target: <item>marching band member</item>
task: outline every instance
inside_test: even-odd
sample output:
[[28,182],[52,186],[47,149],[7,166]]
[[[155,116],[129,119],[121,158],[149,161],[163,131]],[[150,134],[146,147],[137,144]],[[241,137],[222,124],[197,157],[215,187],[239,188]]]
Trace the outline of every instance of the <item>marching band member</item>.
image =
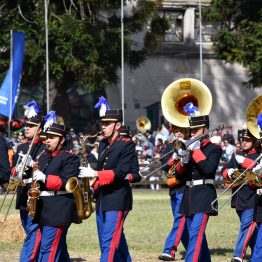
[[[243,261],[246,253],[247,246],[249,245],[252,252],[254,247],[257,232],[256,228],[256,224],[253,220],[255,199],[256,197],[256,189],[248,184],[242,187],[232,198],[231,203],[231,207],[236,209],[237,214],[240,220],[240,227],[238,236],[235,247],[234,256],[231,261]],[[232,155],[231,160],[225,165],[221,171],[223,176],[227,179],[231,179],[233,174],[235,170],[243,170],[247,169],[251,170],[257,164],[253,161],[260,155],[257,149],[257,139],[246,129],[243,134],[241,139],[242,151],[237,153],[236,155]],[[233,189],[232,193],[239,188],[237,187]]]
[[[185,217],[180,212],[180,207],[183,195],[183,192],[185,188],[185,180],[182,179],[180,183],[176,183],[176,181],[172,178],[167,178],[167,183],[169,187],[170,202],[173,216],[173,225],[171,230],[168,236],[167,236],[164,248],[162,255],[158,256],[159,260],[168,261],[175,261],[175,253],[179,244],[181,240],[186,250],[189,240],[188,231],[186,225]],[[162,158],[162,163],[167,163],[167,165],[163,167],[163,170],[168,173],[170,169],[173,165],[175,160],[177,157],[176,153],[170,157],[171,152],[170,154]],[[185,139],[186,137],[186,128],[179,127],[173,125],[172,130],[174,138]],[[173,150],[173,141],[170,141],[167,145],[165,150],[164,155]],[[177,169],[176,172],[180,172]],[[175,182],[175,183],[170,182],[172,181]]]
[[[209,217],[217,215],[217,212],[212,209],[211,204],[216,198],[216,190],[214,186],[214,180],[217,168],[222,154],[222,150],[220,146],[211,142],[207,137],[203,137],[188,145],[188,152],[181,158],[181,167],[185,169],[184,174],[186,174],[186,188],[183,195],[180,211],[180,213],[186,217],[186,221],[189,233],[189,243],[186,251],[185,262],[192,262],[203,261],[207,262],[211,261],[211,257],[206,238],[205,231]],[[189,120],[191,139],[202,135],[209,130],[209,119],[208,115],[199,116],[199,112],[197,107],[192,107],[189,102],[184,108],[186,112],[190,113]],[[188,109],[189,106],[193,111]]]
[[76,205],[73,197],[73,193],[69,193],[64,189],[69,178],[78,176],[79,172],[80,161],[79,157],[74,154],[64,150],[66,133],[65,126],[57,123],[57,119],[54,111],[50,111],[48,115],[45,117],[46,123],[44,127],[46,138],[46,152],[41,155],[38,160],[39,165],[39,169],[33,172],[33,180],[39,182],[41,193],[37,204],[35,221],[39,224],[36,237],[35,244],[34,255],[30,261],[48,261],[50,262],[57,261],[69,262],[70,258],[67,251],[66,236],[71,223],[79,223],[80,221],[77,216]]
[[[32,140],[36,132],[37,132],[36,138],[33,142],[32,149],[27,161],[27,167],[25,171],[25,177],[16,179],[22,179],[26,186],[18,186],[17,188],[16,209],[20,209],[20,217],[22,225],[25,231],[26,235],[20,255],[20,262],[30,261],[34,251],[34,246],[38,224],[33,221],[28,214],[27,207],[27,203],[28,197],[27,193],[31,186],[32,178],[32,166],[33,162],[37,157],[44,149],[44,146],[41,141],[39,137],[42,130],[42,123],[43,119],[38,105],[33,101],[28,103],[24,106],[25,110],[24,114],[26,118],[25,131],[25,136],[29,142],[22,144],[18,145],[17,150],[14,156],[13,166],[11,170],[12,175],[16,178],[21,170],[23,162],[24,157],[27,153]],[[22,160],[17,163],[19,158]],[[37,128],[40,123],[40,129]]]
[[118,261],[120,262],[131,261],[131,259],[123,230],[124,222],[129,212],[132,208],[132,191],[129,182],[125,177],[131,172],[131,168],[134,162],[137,157],[135,151],[135,143],[129,138],[125,138],[121,137],[120,132],[122,121],[122,110],[118,109],[114,110],[110,110],[105,98],[101,97],[95,107],[100,109],[100,119],[102,130],[104,137],[99,143],[99,154],[97,166],[97,171],[90,168],[80,167],[80,177],[96,177],[97,180],[94,186],[97,195],[96,208],[96,217],[99,241],[101,252],[100,262],[109,262]]
[[[257,189],[256,202],[254,214],[254,220],[257,224],[258,230],[256,241],[252,256],[250,261],[253,262],[262,261],[262,189],[261,187]],[[260,139],[260,157],[262,153],[262,144],[262,113],[258,115],[257,122],[259,131]],[[262,173],[262,160],[261,158],[259,164],[251,171],[254,171],[258,177],[258,179],[261,185]]]

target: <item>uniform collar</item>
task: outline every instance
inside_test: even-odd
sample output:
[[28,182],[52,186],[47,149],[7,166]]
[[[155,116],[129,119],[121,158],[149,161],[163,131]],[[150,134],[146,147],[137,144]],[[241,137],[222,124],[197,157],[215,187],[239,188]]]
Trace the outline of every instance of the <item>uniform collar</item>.
[[205,140],[204,142],[202,142],[201,146],[204,147],[210,143],[211,143],[210,139]]
[[121,136],[119,133],[115,138],[109,141],[108,142],[109,146],[110,146],[117,141],[120,140]]
[[56,157],[60,152],[61,154],[62,149],[58,149],[60,150],[57,150],[51,153],[51,157],[53,158]]
[[39,136],[37,136],[36,139],[35,139],[33,144],[37,144],[37,143],[41,142],[41,140]]
[[253,154],[258,152],[253,148],[253,149],[248,150],[250,151],[243,151],[244,153],[249,154]]

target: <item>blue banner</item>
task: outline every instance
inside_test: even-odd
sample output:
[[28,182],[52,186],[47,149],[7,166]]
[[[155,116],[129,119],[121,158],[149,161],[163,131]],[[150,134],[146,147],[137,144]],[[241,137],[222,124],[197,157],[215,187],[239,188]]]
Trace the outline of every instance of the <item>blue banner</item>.
[[[11,33],[12,35],[11,40],[12,38],[11,57],[11,65],[4,80],[0,90],[0,114],[4,115],[8,117],[13,116],[14,110],[16,105],[19,92],[20,81],[23,68],[24,51],[25,39],[25,34],[20,32],[12,31]],[[12,90],[10,89],[12,85]]]

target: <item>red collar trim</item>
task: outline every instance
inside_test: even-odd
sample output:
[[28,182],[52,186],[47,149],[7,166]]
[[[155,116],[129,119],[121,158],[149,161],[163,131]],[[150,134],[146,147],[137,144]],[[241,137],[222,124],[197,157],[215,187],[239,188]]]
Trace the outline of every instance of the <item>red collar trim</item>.
[[39,136],[37,136],[36,139],[35,139],[33,144],[38,144],[36,143],[42,142]]
[[121,138],[120,134],[118,134],[114,139],[109,141],[109,144],[110,146]]
[[252,149],[246,152],[248,154],[253,154],[258,152],[254,149]]
[[57,150],[51,153],[52,158],[53,157],[55,157],[63,150],[60,149],[58,150]]
[[210,139],[205,140],[202,144],[202,147],[204,147],[210,143],[211,142]]

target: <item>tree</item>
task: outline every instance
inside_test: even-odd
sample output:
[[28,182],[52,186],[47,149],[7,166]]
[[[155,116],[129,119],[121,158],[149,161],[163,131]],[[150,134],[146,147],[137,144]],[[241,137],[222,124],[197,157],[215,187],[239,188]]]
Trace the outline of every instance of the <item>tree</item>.
[[262,87],[262,0],[212,0],[211,5],[204,13],[205,19],[219,23],[219,29],[214,38],[215,46],[215,52],[218,57],[230,63],[234,63],[236,62],[242,65],[250,71],[250,79],[246,84],[250,87]]
[[[121,34],[120,1],[113,0],[109,1],[75,0],[54,1],[50,0],[48,9],[49,13],[49,55],[50,81],[63,99],[62,104],[66,105],[66,91],[73,85],[87,90],[91,92],[104,89],[118,80],[117,71],[121,66]],[[42,84],[44,89],[45,77],[45,36],[44,13],[44,0],[16,0],[12,1],[2,0],[0,6],[0,42],[2,46],[0,54],[0,80],[2,81],[9,66],[9,54],[10,30],[24,31],[27,37],[24,64],[24,69],[21,87]],[[125,27],[124,38],[125,61],[126,65],[133,69],[137,68],[145,59],[148,53],[168,27],[168,22],[158,16],[157,3],[153,1],[139,0],[137,1],[125,1],[125,14],[124,23]],[[136,44],[132,39],[133,35],[144,30],[147,25],[151,29],[146,32],[144,47],[136,50]],[[59,98],[56,98],[52,108],[59,104]]]

